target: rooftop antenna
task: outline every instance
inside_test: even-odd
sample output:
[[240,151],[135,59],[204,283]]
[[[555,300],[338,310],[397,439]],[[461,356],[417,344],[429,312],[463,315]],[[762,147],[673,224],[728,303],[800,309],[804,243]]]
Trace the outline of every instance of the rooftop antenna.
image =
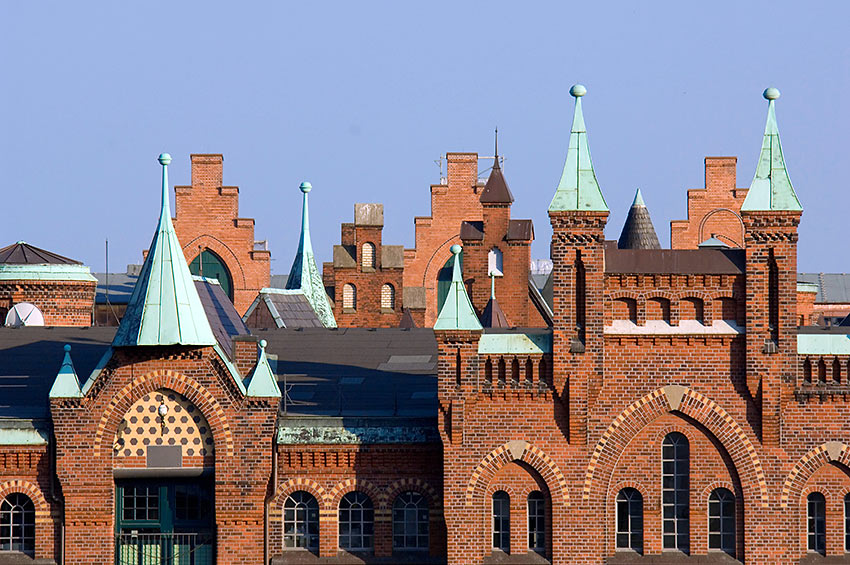
[[108,256],[108,236],[105,240],[105,299],[107,310],[107,317],[110,309],[109,296],[109,279]]

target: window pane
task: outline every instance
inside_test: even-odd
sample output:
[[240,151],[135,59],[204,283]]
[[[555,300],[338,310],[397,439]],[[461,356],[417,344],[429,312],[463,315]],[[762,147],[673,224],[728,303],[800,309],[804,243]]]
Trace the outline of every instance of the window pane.
[[662,514],[663,548],[668,549],[677,549],[685,553],[689,553],[689,446],[687,438],[682,433],[674,432],[666,436],[662,444]]
[[311,494],[304,491],[297,491],[289,496],[284,503],[284,548],[303,548],[312,551],[318,551],[318,504],[315,498]]
[[640,492],[632,488],[625,488],[618,493],[616,500],[616,517],[617,527],[616,538],[617,550],[631,550],[639,553],[643,552],[643,500]]
[[492,500],[493,522],[493,548],[501,550],[507,553],[510,553],[510,519],[509,496],[503,491],[497,491],[493,496]]

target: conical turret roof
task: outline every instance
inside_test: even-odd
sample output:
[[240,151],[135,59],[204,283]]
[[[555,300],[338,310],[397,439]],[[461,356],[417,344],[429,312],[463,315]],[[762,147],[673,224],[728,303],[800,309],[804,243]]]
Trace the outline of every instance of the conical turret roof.
[[779,90],[775,88],[767,88],[762,95],[768,100],[768,115],[760,154],[755,175],[741,209],[742,212],[753,211],[802,211],[802,206],[794,190],[789,177],[783,155],[775,112],[775,102],[780,96]]
[[501,169],[497,143],[496,140],[496,146],[494,164],[479,200],[484,204],[510,204],[514,202],[514,198],[507,184]]
[[169,203],[167,166],[171,161],[170,155],[163,154],[158,158],[162,168],[162,197],[161,212],[158,225],[132,295],[113,341],[113,346],[174,345],[216,345],[215,339],[189,270],[172,222]]
[[618,249],[660,249],[661,247],[648,210],[644,202],[640,189],[638,187],[634,200],[630,209],[618,242]]
[[486,328],[508,328],[510,325],[503,310],[501,308],[496,298],[494,285],[495,277],[491,274],[491,295],[489,300],[482,313],[481,320],[482,326]]
[[313,308],[319,319],[327,329],[337,327],[324,285],[316,263],[312,247],[309,228],[308,194],[313,186],[308,182],[304,182],[299,186],[303,195],[301,236],[296,254],[285,288],[292,290],[300,289]]
[[466,330],[481,330],[482,326],[476,314],[465,288],[462,277],[459,256],[462,249],[460,245],[455,244],[450,248],[454,256],[452,283],[443,306],[440,311],[434,326],[434,330],[449,330],[453,329]]

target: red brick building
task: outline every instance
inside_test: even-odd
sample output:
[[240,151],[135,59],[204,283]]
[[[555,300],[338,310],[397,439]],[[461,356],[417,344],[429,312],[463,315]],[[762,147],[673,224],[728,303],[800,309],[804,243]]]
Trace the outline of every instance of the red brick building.
[[198,295],[171,222],[166,189],[156,236],[120,328],[0,328],[0,561],[20,558],[67,563],[283,563],[792,563],[843,562],[850,548],[850,430],[845,403],[850,391],[850,341],[847,327],[798,327],[796,247],[802,208],[786,172],[775,116],[776,89],[767,89],[768,117],[758,169],[739,211],[743,224],[743,248],[668,249],[619,247],[603,237],[609,210],[594,173],[581,103],[586,89],[575,85],[576,105],[565,166],[551,205],[554,314],[552,329],[483,327],[460,265],[461,248],[450,249],[452,278],[434,329],[282,328],[247,332],[219,290]]

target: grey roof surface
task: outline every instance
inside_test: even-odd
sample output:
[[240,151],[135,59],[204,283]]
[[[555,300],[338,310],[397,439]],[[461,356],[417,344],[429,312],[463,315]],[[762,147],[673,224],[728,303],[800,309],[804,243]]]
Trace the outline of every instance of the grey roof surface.
[[815,300],[816,303],[850,303],[850,274],[846,273],[798,273],[798,282],[812,283],[818,285],[818,290]]
[[271,294],[266,294],[266,298],[272,302],[283,323],[285,328],[303,328],[307,327],[318,328],[324,327],[307,298],[302,294]]
[[195,286],[214,336],[219,344],[229,357],[233,358],[232,343],[232,337],[239,335],[245,335],[250,333],[235,308],[219,284],[199,280],[195,280]]
[[270,288],[285,288],[289,276],[288,272],[287,274],[272,274],[270,280]]
[[483,221],[464,221],[461,223],[460,236],[461,240],[483,240],[484,236]]
[[259,330],[253,333],[259,338],[267,340],[271,366],[277,375],[281,390],[284,394],[280,409],[289,417],[370,417],[435,418],[437,413],[437,345],[432,329],[296,329]]
[[108,296],[110,304],[127,304],[131,296],[139,275],[133,275],[126,273],[91,273],[97,280],[95,300],[95,304],[105,304],[107,296],[106,291],[108,287]]
[[511,219],[505,238],[508,240],[533,240],[534,238],[533,221],[529,219]]
[[670,274],[741,274],[745,272],[744,263],[745,257],[744,250],[738,249],[723,250],[719,249],[676,250],[666,249],[618,249],[612,245],[605,249],[605,273]]
[[648,209],[645,205],[633,205],[630,209],[618,242],[618,248],[623,249],[660,249],[661,247],[653,224]]
[[17,329],[0,327],[0,419],[10,418],[19,419],[45,419],[49,417],[48,394],[62,363],[64,355],[63,346],[68,343],[72,346],[71,357],[78,376],[83,381],[88,377],[110,345],[117,327],[66,328],[22,327]]
[[81,265],[81,262],[54,253],[31,245],[21,241],[15,243],[0,249],[0,264],[64,264]]

